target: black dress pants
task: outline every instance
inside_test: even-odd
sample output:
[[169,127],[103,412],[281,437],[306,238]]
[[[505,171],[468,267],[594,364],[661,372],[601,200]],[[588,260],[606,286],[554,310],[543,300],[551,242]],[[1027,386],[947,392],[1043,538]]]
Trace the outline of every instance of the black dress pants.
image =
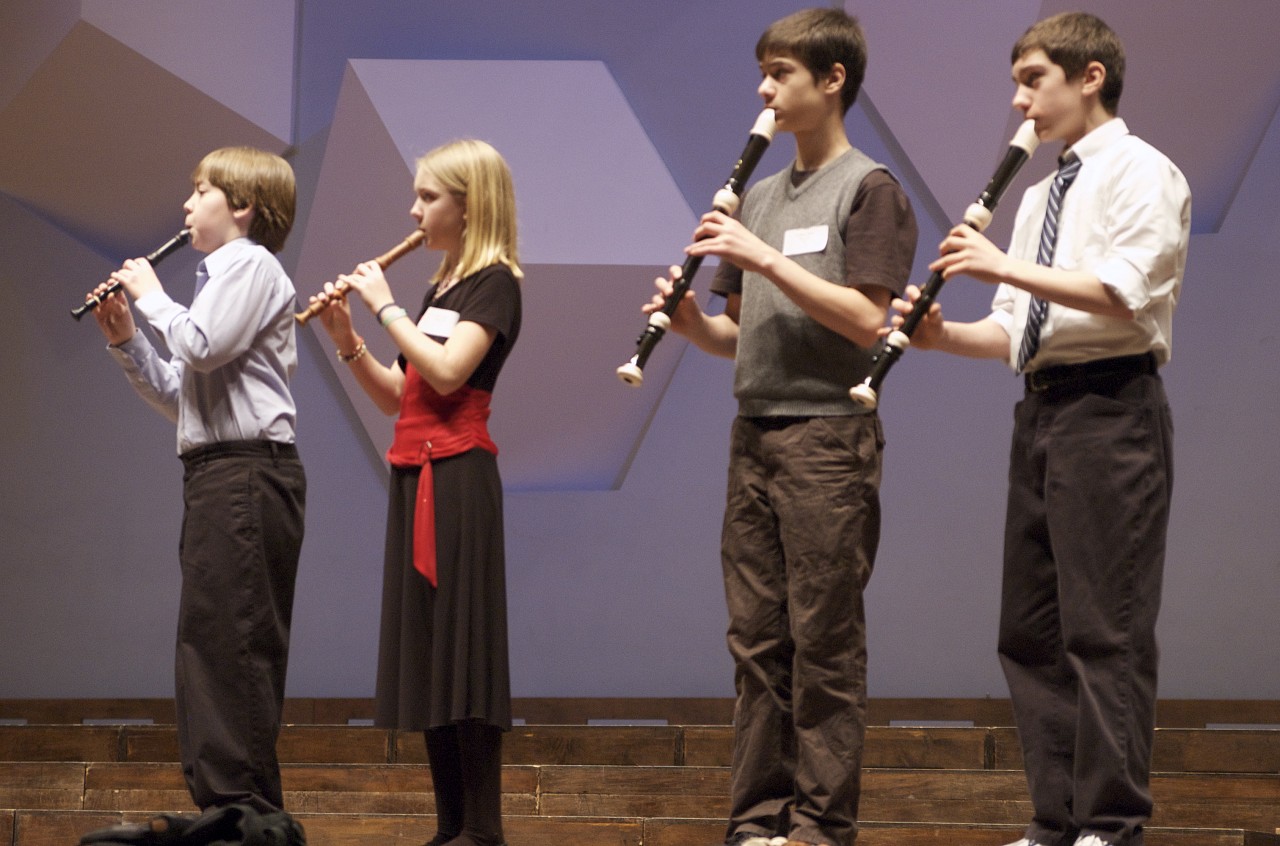
[[1077,836],[1095,834],[1108,843],[1142,844],[1142,827],[1153,809],[1149,783],[1158,661],[1155,628],[1159,608],[1172,481],[1172,424],[1160,377],[1152,373],[1128,373],[1084,380],[1028,395],[1017,405],[1011,458],[999,648],[1021,741],[1034,815],[1027,836],[1047,846],[1071,845]]
[[306,482],[303,469],[293,445],[248,441],[213,444],[184,453],[184,517],[180,545],[182,577],[175,668],[178,733],[183,771],[194,802],[202,810],[240,802],[266,813],[282,809],[283,799],[275,747],[281,721],[295,580],[302,540]]

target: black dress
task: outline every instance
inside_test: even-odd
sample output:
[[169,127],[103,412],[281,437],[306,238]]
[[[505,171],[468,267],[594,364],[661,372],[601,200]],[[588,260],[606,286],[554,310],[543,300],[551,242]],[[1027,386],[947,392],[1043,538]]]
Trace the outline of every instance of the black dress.
[[[458,720],[477,719],[507,730],[511,725],[502,499],[502,487],[495,456],[482,448],[433,462],[437,548],[437,587],[433,587],[413,566],[413,518],[420,468],[392,468],[385,557],[375,721],[378,726],[412,731],[443,726]],[[503,364],[518,335],[521,321],[520,284],[504,266],[495,265],[463,279],[432,303],[434,288],[428,291],[424,306],[456,311],[461,319],[498,330],[493,344],[467,385],[491,393]],[[410,367],[402,356],[401,368]]]

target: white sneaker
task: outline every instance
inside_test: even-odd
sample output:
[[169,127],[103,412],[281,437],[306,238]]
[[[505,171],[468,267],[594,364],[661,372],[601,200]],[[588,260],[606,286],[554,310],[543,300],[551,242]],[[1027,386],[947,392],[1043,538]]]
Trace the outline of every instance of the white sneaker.
[[784,846],[787,841],[787,837],[777,836],[770,838],[760,835],[739,835],[731,840],[726,846]]
[[1074,846],[1110,846],[1097,835],[1080,836],[1075,842]]

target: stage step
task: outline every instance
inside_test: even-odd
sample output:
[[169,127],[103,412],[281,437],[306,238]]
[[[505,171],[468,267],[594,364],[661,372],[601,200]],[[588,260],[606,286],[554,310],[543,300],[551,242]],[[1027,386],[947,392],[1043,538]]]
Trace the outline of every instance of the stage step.
[[[729,766],[732,752],[732,727],[722,726],[517,726],[504,737],[504,761],[509,764],[556,764],[672,766]],[[91,762],[176,762],[179,754],[174,726],[21,725],[0,727],[0,761]],[[899,727],[871,726],[867,732],[864,766],[922,769],[1022,769],[1022,760],[1016,733],[1012,728]],[[1253,729],[1156,729],[1152,768],[1165,772],[1280,773],[1280,731]],[[422,734],[364,727],[295,725],[283,727],[278,747],[280,761],[294,763],[426,763]]]
[[[722,841],[733,730],[727,725],[520,725],[504,741],[503,801],[509,842],[517,846],[713,846]],[[131,724],[0,725],[0,810],[0,838],[0,846],[69,846],[88,830],[165,812],[193,813],[178,766],[174,726]],[[859,846],[994,846],[1016,840],[1030,814],[1016,732],[1006,727],[872,725],[867,734]],[[287,806],[305,822],[311,846],[344,846],[371,843],[417,846],[434,834],[434,801],[420,733],[387,731],[365,725],[287,725],[279,742]],[[1153,785],[1157,811],[1145,838],[1150,846],[1280,846],[1280,731],[1258,728],[1208,729],[1158,728]]]
[[[503,773],[503,812],[514,815],[562,817],[660,817],[723,818],[726,814],[730,771],[725,767],[507,765]],[[193,811],[178,767],[165,763],[9,763],[0,765],[0,807],[40,810],[96,810],[126,812]],[[1031,815],[1022,772],[1014,770],[930,770],[869,768],[863,772],[862,818],[940,823],[1017,824]],[[434,812],[429,769],[421,764],[285,764],[282,769],[287,807],[294,811],[320,813],[428,814]],[[1280,829],[1280,774],[1155,774],[1151,785],[1156,804],[1152,825],[1214,828],[1235,827],[1271,831]]]
[[[504,821],[508,842],[522,846],[715,846],[723,841],[723,822],[701,819],[657,818],[613,818],[593,819],[508,816]],[[434,819],[422,816],[367,814],[304,815],[298,815],[306,829],[310,846],[418,846],[434,834]],[[138,822],[146,817],[85,811],[0,811],[0,843],[16,846],[70,846],[86,831],[123,822]],[[869,821],[861,825],[857,846],[994,846],[1014,840],[1021,834],[1022,826],[893,823]],[[1145,830],[1147,846],[1280,846],[1280,836],[1233,829],[1173,829],[1156,827]]]
[[[592,721],[664,722],[669,725],[727,725],[732,722],[733,702],[732,698],[518,698],[513,699],[513,715],[530,725],[587,724]],[[0,699],[0,721],[24,721],[30,724],[70,724],[90,720],[148,720],[157,724],[174,723],[173,698],[84,699]],[[868,725],[901,725],[909,720],[916,723],[961,722],[977,727],[1014,725],[1009,699],[985,698],[871,698],[868,703]],[[1202,728],[1224,724],[1280,727],[1280,700],[1186,700],[1160,699],[1156,708],[1156,725],[1163,728]],[[368,698],[287,698],[283,709],[286,723],[316,725],[346,724],[354,720],[369,720],[373,715],[373,700]]]

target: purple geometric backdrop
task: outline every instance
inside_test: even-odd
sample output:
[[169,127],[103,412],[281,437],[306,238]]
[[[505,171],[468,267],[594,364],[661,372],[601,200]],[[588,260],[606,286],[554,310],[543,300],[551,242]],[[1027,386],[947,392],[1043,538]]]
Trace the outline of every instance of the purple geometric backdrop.
[[[483,136],[504,152],[515,174],[525,281],[525,332],[498,387],[493,426],[506,482],[513,683],[517,696],[716,696],[732,692],[717,550],[729,424],[731,367],[668,337],[653,356],[641,391],[620,385],[612,370],[631,355],[654,276],[679,259],[694,222],[730,169],[759,107],[753,45],[764,25],[804,2],[602,4],[593,0],[437,4],[392,0],[357,5],[333,0],[8,0],[0,9],[0,290],[9,363],[1,375],[0,696],[167,696],[171,692],[180,478],[172,428],[132,395],[94,328],[73,323],[65,312],[125,257],[148,252],[178,229],[192,167],[209,148],[252,143],[288,156],[299,178],[300,217],[282,258],[303,297],[408,235],[413,159],[451,137]],[[1271,46],[1280,7],[1243,0],[1144,4],[1097,0],[1073,5],[1101,14],[1124,38],[1130,62],[1121,116],[1179,163],[1194,189],[1194,237],[1167,383],[1175,413],[1177,478],[1161,632],[1163,697],[1280,698],[1280,569],[1277,466],[1277,276],[1269,249],[1280,233],[1280,71]],[[911,352],[894,371],[881,405],[887,433],[884,536],[869,594],[872,696],[1005,696],[994,648],[1007,443],[1017,382],[998,366]],[[880,0],[846,5],[865,25],[872,53],[864,93],[846,121],[854,143],[893,168],[909,190],[921,228],[916,278],[949,224],[980,190],[1019,119],[1010,107],[1009,45],[1033,21],[1069,5],[1031,0]],[[371,696],[376,643],[389,424],[347,380],[322,332],[304,329],[295,393],[310,494],[288,690],[290,696]],[[415,301],[438,257],[417,252],[388,272],[402,301]],[[991,299],[986,286],[958,279],[942,295],[950,316],[980,317]],[[185,250],[166,261],[160,276],[178,299],[188,298],[197,254]],[[1018,180],[991,230],[1002,242],[1020,189],[1052,165],[1045,149]],[[794,147],[780,135],[757,172],[783,167]],[[390,348],[375,325],[362,332],[384,361]]]

